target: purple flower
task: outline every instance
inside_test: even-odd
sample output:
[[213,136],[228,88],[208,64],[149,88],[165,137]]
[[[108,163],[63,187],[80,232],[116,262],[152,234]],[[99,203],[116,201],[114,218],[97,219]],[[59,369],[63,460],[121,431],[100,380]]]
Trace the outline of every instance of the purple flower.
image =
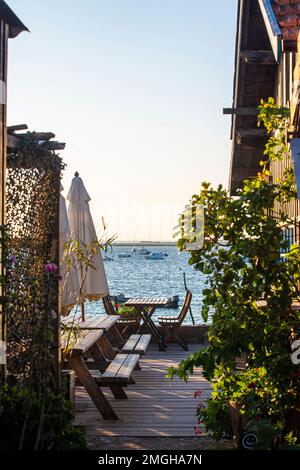
[[56,272],[58,268],[56,264],[54,263],[47,263],[44,268],[46,273],[51,274],[55,273]]
[[197,412],[199,412],[205,408],[205,404],[204,403],[200,401],[197,406],[196,408]]
[[57,277],[60,282],[63,280],[63,276],[62,275],[58,275]]
[[53,320],[56,320],[57,318],[57,313],[55,312],[56,311],[52,309],[50,312],[50,314]]
[[10,258],[10,262],[12,266],[13,265],[15,264],[17,260],[15,256],[13,254]]

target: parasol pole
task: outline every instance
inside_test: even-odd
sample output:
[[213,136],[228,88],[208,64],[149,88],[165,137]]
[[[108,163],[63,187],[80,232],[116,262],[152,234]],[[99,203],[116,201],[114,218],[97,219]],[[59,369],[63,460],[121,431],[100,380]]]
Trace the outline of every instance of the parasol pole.
[[85,307],[83,302],[81,305],[81,316],[83,323],[85,320]]

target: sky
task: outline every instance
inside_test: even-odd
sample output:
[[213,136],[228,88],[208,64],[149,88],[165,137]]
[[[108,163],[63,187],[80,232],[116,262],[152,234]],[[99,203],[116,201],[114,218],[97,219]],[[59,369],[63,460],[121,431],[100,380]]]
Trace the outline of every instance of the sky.
[[7,0],[8,4],[30,30],[21,34],[9,43],[8,114],[8,125],[26,123],[31,131],[51,131],[56,135],[56,139],[67,144],[61,154],[67,166],[62,179],[66,194],[76,170],[80,173],[91,199],[90,205],[96,227],[100,229],[102,215],[105,219],[110,234],[116,234],[119,240],[172,240],[173,228],[177,223],[178,216],[194,193],[200,192],[201,181],[209,181],[214,185],[221,183],[227,187],[231,148],[230,137],[230,117],[222,115],[222,107],[231,107],[236,20],[236,0],[89,0]]

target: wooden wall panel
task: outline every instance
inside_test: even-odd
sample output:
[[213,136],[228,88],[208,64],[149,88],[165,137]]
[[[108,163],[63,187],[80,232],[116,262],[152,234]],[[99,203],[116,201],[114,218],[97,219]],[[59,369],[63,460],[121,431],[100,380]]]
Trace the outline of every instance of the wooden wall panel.
[[[5,225],[5,186],[6,164],[7,139],[6,116],[6,93],[7,71],[7,57],[8,35],[8,27],[2,20],[0,23],[0,79],[2,83],[3,91],[0,104],[0,224]],[[0,303],[0,336],[1,362],[3,363],[5,358],[4,349],[5,351],[5,326],[3,306]],[[0,387],[2,382],[3,384],[5,373],[5,365],[0,363]],[[3,274],[3,267],[0,262],[0,274]],[[0,296],[4,293],[0,292]]]

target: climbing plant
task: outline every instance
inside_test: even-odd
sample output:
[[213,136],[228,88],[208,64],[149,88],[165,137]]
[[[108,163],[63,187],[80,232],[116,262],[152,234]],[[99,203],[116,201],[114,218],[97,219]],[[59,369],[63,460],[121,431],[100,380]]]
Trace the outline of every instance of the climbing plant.
[[[241,414],[249,417],[249,427],[262,434],[268,427],[273,437],[278,434],[282,437],[290,432],[299,433],[299,427],[292,425],[291,413],[300,413],[300,369],[291,362],[291,341],[300,335],[300,312],[292,309],[293,299],[300,300],[299,282],[300,278],[300,247],[297,243],[290,247],[284,236],[284,229],[295,226],[295,221],[284,209],[284,205],[296,197],[295,180],[291,161],[277,180],[273,180],[270,171],[270,164],[281,160],[290,161],[290,151],[287,138],[290,114],[288,109],[277,107],[272,98],[259,106],[258,124],[267,128],[268,141],[260,163],[261,169],[256,177],[246,180],[237,197],[231,197],[228,191],[221,186],[215,189],[208,183],[203,183],[200,194],[192,195],[192,206],[202,205],[205,212],[205,230],[203,248],[190,252],[189,263],[207,276],[207,284],[203,292],[202,317],[206,323],[210,317],[211,321],[208,335],[209,345],[180,363],[177,368],[170,370],[170,377],[176,374],[186,380],[196,366],[202,366],[204,377],[212,383],[212,395],[205,406],[198,407],[198,418],[216,438],[232,436],[229,417],[229,401],[233,399]],[[246,371],[236,371],[236,357],[246,356]],[[178,244],[179,250],[185,250],[189,241],[183,232]]]
[[59,201],[61,172],[65,166],[60,157],[53,152],[43,149],[29,133],[17,150],[9,153],[7,160],[6,215],[5,246],[6,250],[5,275],[5,309],[7,336],[7,367],[6,384],[0,391],[0,449],[52,449],[85,448],[84,435],[81,430],[73,426],[73,412],[64,389],[60,382],[60,370],[58,332],[60,328],[58,314],[58,298],[60,277],[58,271]]

